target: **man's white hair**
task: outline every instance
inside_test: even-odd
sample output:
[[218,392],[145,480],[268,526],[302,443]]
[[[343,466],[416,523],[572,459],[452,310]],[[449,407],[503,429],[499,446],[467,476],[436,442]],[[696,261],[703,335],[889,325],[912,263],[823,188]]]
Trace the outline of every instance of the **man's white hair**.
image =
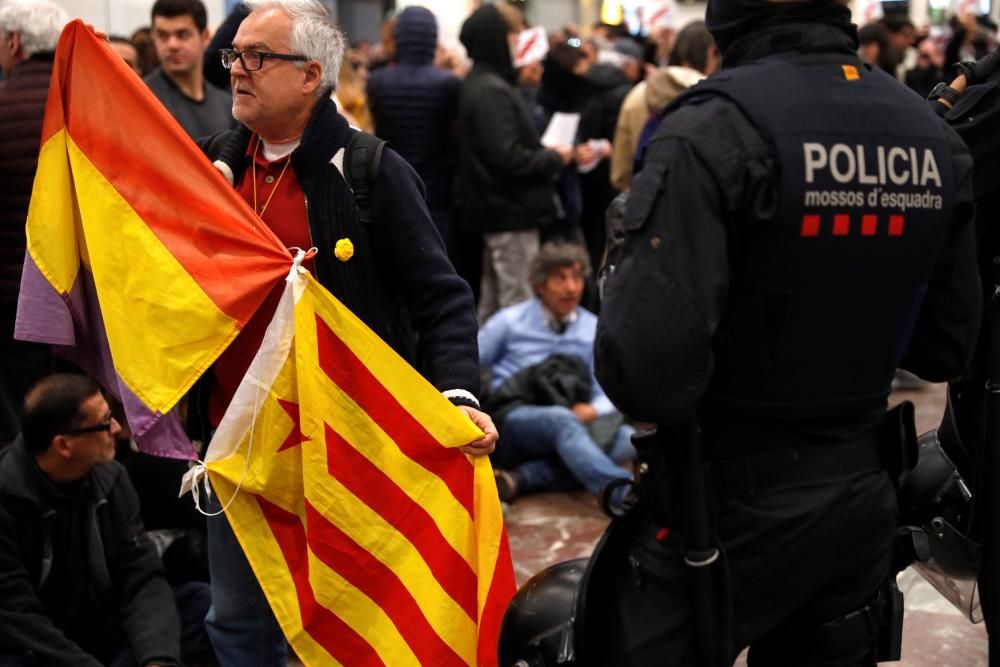
[[0,5],[0,33],[5,39],[12,33],[18,33],[23,54],[25,59],[38,52],[53,51],[63,29],[70,19],[66,11],[60,6],[46,0],[8,0]]
[[317,97],[322,97],[336,86],[345,49],[345,37],[335,24],[326,8],[317,0],[245,0],[244,5],[251,12],[269,9],[277,9],[288,15],[292,21],[292,27],[289,46],[294,53],[302,55],[319,62],[322,67],[321,84],[317,90]]

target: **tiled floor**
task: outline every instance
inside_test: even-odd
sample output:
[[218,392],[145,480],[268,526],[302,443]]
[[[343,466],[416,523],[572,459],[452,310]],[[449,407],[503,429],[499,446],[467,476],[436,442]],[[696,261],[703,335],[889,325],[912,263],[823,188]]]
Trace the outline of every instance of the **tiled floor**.
[[[582,492],[571,494],[546,494],[518,499],[505,515],[518,583],[522,583],[533,574],[551,564],[588,555],[608,522],[590,496]],[[911,667],[978,667],[987,665],[986,634],[983,624],[974,625],[966,619],[912,569],[900,574],[899,583],[905,595],[906,607],[902,666]],[[918,432],[923,432],[936,426],[944,407],[944,385],[935,385],[918,392],[899,392],[893,396],[893,402],[906,399],[916,403]]]

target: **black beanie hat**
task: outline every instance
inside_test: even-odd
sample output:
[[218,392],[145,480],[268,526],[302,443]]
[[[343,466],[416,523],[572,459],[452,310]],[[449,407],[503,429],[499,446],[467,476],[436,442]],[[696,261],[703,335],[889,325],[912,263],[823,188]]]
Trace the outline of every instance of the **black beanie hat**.
[[794,24],[822,23],[840,27],[856,38],[856,30],[851,22],[850,9],[839,0],[708,0],[706,15],[706,27],[713,37],[720,52],[724,54],[733,43],[744,39],[751,40],[755,37],[754,32],[782,24]]

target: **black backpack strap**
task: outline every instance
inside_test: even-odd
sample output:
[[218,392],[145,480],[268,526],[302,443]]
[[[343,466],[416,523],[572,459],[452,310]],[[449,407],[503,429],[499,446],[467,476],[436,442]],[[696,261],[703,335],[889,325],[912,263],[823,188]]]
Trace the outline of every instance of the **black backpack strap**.
[[382,153],[387,142],[368,133],[360,131],[355,133],[348,143],[345,153],[344,166],[344,176],[353,192],[359,215],[359,220],[364,224],[372,223],[371,188],[378,175]]
[[235,128],[218,133],[197,140],[198,145],[211,161],[224,163],[229,169],[231,174],[227,176],[227,181],[231,175],[233,184],[239,183],[247,166],[246,154],[248,145],[252,138],[252,132],[245,126],[241,124]]

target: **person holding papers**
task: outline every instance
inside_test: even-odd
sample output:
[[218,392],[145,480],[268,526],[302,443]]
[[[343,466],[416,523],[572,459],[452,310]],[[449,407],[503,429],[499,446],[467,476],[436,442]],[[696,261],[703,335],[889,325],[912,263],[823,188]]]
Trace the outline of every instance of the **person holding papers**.
[[484,238],[482,279],[478,315],[481,323],[498,309],[532,297],[528,276],[529,261],[539,249],[539,230],[557,219],[557,202],[554,183],[564,166],[573,159],[573,146],[560,144],[547,148],[542,146],[528,110],[516,87],[517,77],[511,55],[512,45],[523,22],[518,10],[504,3],[481,6],[462,25],[460,38],[474,64],[461,89],[459,105],[460,173],[461,226],[481,232]]

